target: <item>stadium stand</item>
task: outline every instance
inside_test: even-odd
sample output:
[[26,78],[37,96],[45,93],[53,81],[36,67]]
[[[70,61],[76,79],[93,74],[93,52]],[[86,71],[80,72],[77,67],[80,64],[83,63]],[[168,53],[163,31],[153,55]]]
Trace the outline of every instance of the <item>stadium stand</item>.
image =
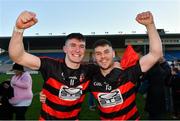
[[[26,50],[28,52],[41,57],[43,56],[47,56],[52,58],[56,58],[60,59],[64,58],[64,54],[62,48],[64,44],[66,36],[67,35],[58,35],[54,36],[50,35],[52,36],[25,36],[23,42],[24,40],[24,46]],[[88,54],[91,50],[92,52],[92,46],[95,41],[99,39],[105,39],[110,40],[112,44],[114,49],[117,50],[119,56],[122,56],[123,52],[123,51],[126,47],[126,45],[130,44],[134,46],[140,46],[144,52],[143,51],[144,55],[148,50],[148,38],[147,34],[116,34],[110,35],[112,34],[108,34],[104,35],[85,35],[86,41],[86,47],[88,51],[86,51],[85,58],[85,63],[88,59]],[[180,60],[180,33],[164,33],[162,29],[159,29],[159,33],[161,38],[163,41],[163,48],[165,53],[165,58],[170,61],[174,60]],[[9,58],[7,51],[8,51],[8,46],[10,39],[10,37],[0,37],[0,48],[1,48],[7,52],[3,54],[0,54],[0,64],[11,64],[13,63]]]
[[180,51],[176,50],[177,51],[167,51],[165,52],[165,56],[166,60],[171,61],[176,60],[180,60]]
[[41,57],[45,56],[53,58],[56,58],[63,59],[65,55],[63,52],[51,53],[47,53],[49,52],[45,53],[31,53],[34,55]]

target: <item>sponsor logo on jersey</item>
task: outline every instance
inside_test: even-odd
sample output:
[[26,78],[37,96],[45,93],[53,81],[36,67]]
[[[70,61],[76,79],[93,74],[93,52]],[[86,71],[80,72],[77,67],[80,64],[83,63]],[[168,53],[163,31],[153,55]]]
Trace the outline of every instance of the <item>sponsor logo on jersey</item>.
[[115,106],[119,104],[122,104],[123,102],[122,94],[121,93],[119,89],[115,89],[117,90],[114,90],[108,93],[99,93],[98,96],[98,100],[101,106],[104,107],[110,107]]
[[66,100],[75,100],[80,98],[82,94],[82,86],[72,87],[64,86],[63,85],[59,91],[59,98]]
[[96,86],[102,86],[102,83],[100,82],[93,82],[93,85]]

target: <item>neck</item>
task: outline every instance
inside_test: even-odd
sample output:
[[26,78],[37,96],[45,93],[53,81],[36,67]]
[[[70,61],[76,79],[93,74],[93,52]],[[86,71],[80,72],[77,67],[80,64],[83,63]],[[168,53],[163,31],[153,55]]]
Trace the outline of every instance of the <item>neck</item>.
[[66,58],[65,59],[66,66],[72,69],[78,69],[80,67],[80,63],[76,63],[72,62]]
[[112,66],[106,69],[100,68],[100,70],[103,76],[105,76],[111,72],[114,67]]

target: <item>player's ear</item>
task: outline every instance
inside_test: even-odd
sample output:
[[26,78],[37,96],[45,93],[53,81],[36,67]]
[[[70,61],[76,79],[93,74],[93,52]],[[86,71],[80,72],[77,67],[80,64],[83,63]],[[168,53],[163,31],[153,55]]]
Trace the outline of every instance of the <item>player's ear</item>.
[[113,58],[115,58],[115,51],[114,48],[112,54],[113,52]]
[[63,47],[64,54],[65,53],[67,52],[67,48],[65,44]]

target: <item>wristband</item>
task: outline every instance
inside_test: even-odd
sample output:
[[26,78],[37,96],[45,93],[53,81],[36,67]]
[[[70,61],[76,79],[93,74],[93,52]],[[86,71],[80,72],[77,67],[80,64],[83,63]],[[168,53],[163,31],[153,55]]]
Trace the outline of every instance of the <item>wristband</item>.
[[24,31],[24,29],[20,29],[15,26],[14,29],[15,32],[23,33]]

